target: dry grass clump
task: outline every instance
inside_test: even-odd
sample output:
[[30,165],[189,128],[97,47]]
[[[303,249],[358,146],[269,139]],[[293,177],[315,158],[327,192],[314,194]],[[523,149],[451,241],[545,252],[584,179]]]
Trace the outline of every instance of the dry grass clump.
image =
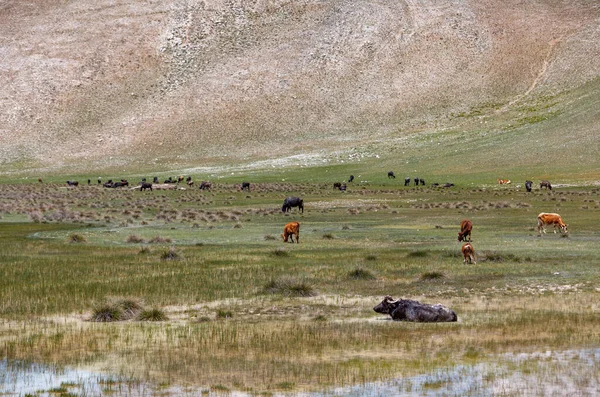
[[164,243],[170,243],[173,241],[169,238],[165,238],[160,236],[156,236],[149,240],[149,243],[157,244]]
[[277,240],[279,239],[275,236],[271,235],[265,235],[264,238],[265,241],[272,241]]
[[270,254],[270,255],[278,257],[289,257],[290,255],[289,251],[283,248],[278,248],[276,249],[271,251]]
[[136,320],[141,321],[167,321],[168,319],[167,315],[165,314],[163,310],[156,308],[152,308],[154,309],[141,310],[137,316]]
[[126,242],[129,243],[144,243],[145,240],[141,237],[136,235],[131,235],[127,237]]
[[106,322],[123,321],[135,318],[143,309],[142,305],[138,300],[130,298],[122,298],[124,299],[109,300],[93,308],[92,316],[91,316],[90,321],[95,322]]
[[349,272],[348,275],[349,278],[355,280],[372,280],[376,279],[376,277],[370,270],[359,267]]
[[160,257],[163,260],[177,260],[181,259],[181,254],[177,253],[174,247],[170,247],[169,249],[166,249],[161,252]]
[[264,288],[264,291],[269,294],[280,294],[289,297],[307,297],[316,296],[317,293],[312,285],[305,280],[300,280],[293,277],[283,277],[281,278],[272,280],[267,283]]
[[433,272],[426,272],[421,275],[420,279],[425,281],[430,280],[434,280],[441,279],[446,277],[444,273],[436,271],[431,271]]
[[83,243],[87,242],[87,238],[81,234],[73,233],[69,235],[68,240],[71,243]]
[[407,254],[407,257],[417,258],[420,257],[425,257],[429,255],[429,252],[420,250],[416,250],[418,251],[413,251]]

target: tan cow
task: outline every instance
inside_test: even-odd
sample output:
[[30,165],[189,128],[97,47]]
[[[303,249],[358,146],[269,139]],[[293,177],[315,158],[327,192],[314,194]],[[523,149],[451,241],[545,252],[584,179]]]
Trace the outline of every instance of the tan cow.
[[560,215],[556,213],[540,213],[538,216],[538,224],[537,229],[540,236],[542,231],[546,234],[545,225],[552,225],[553,227],[554,233],[556,233],[556,227],[559,226],[561,233],[568,233],[567,227],[568,225],[564,223]]
[[470,264],[471,263],[476,264],[476,263],[474,255],[474,251],[473,246],[469,243],[465,243],[462,247],[462,251],[465,265],[466,264],[468,260]]
[[[461,230],[458,234],[458,240],[459,242],[464,240],[465,241],[471,241],[472,222],[469,220],[464,219],[461,223]],[[468,236],[468,240],[467,239]]]
[[506,179],[498,179],[498,184],[510,184],[511,182],[510,180]]
[[299,243],[299,237],[300,223],[298,222],[290,222],[285,225],[283,235],[282,233],[283,240],[284,242],[288,242],[288,236],[291,241],[292,244],[294,241],[293,237],[295,234],[296,238],[296,243]]

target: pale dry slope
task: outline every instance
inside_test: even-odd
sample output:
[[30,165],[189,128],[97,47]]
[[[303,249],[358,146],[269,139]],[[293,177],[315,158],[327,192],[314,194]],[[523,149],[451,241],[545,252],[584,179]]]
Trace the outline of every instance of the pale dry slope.
[[435,0],[380,1],[254,0],[183,0],[175,2],[122,0],[33,1],[5,0],[0,2],[0,168],[5,171],[37,166],[63,172],[76,164],[81,170],[92,167],[150,167],[155,169],[249,161],[358,146],[377,139],[399,137],[416,130],[433,130],[453,125],[451,116],[492,102],[500,112],[532,96],[554,94],[579,87],[600,75],[600,7],[597,1]]

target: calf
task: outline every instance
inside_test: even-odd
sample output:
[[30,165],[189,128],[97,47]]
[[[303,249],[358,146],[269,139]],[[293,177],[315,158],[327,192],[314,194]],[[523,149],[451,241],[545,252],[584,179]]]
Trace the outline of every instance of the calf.
[[388,174],[388,178],[393,178],[395,179],[396,177],[393,171],[389,171]]
[[418,186],[419,182],[419,178],[417,177],[418,178],[414,178],[415,187],[416,186]]
[[146,191],[144,190],[149,189],[150,191],[154,190],[152,188],[152,183],[142,182],[141,184],[140,191]]
[[[464,241],[471,241],[472,222],[469,220],[463,220],[461,223],[461,230],[458,234],[458,241],[460,242],[464,240]],[[468,240],[467,239],[468,236]]]
[[419,179],[420,184],[423,186],[425,186],[425,180],[423,179]]
[[284,200],[284,202],[282,208],[282,212],[290,212],[292,207],[298,207],[299,211],[303,212],[303,199],[302,199],[298,197],[289,197]]
[[288,242],[288,236],[289,238],[291,243],[295,243],[293,237],[295,234],[296,238],[296,243],[299,243],[299,235],[300,223],[298,222],[290,222],[285,225],[283,235],[282,233],[283,240],[284,242]]
[[409,186],[410,184],[411,178],[407,177],[408,178],[405,178],[404,182],[404,186]]
[[354,175],[350,175],[349,179],[348,180],[349,183],[353,182],[354,178]]
[[457,316],[455,312],[447,307],[440,304],[430,305],[432,304],[424,304],[414,300],[402,299],[396,301],[390,296],[386,296],[381,303],[373,308],[374,312],[390,315],[394,321],[430,322],[457,322]]
[[250,191],[250,183],[248,182],[243,182],[241,185],[241,190],[245,190]]
[[538,220],[538,224],[537,229],[540,236],[542,230],[546,235],[545,225],[552,224],[554,233],[556,233],[556,227],[559,226],[561,233],[567,234],[568,232],[567,227],[568,225],[564,223],[560,215],[556,213],[540,213],[537,218]]
[[525,185],[526,190],[527,192],[531,192],[532,190],[532,184],[533,182],[529,180],[526,180]]
[[467,242],[462,247],[462,251],[464,259],[464,262],[466,265],[467,261],[470,263],[476,264],[475,258],[474,255],[474,250],[471,244]]
[[552,190],[552,187],[549,181],[545,180],[542,180],[540,184],[540,189],[545,188],[548,190]]

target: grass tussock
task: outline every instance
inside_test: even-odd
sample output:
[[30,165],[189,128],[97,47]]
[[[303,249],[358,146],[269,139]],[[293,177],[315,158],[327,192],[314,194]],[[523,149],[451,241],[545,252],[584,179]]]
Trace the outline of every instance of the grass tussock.
[[143,309],[141,302],[139,300],[131,298],[123,298],[121,299],[109,299],[101,304],[93,308],[90,321],[95,322],[109,322],[130,320],[136,317]]
[[84,236],[80,234],[76,233],[73,233],[69,235],[68,240],[71,243],[85,243],[87,242],[87,238]]
[[139,244],[140,243],[144,243],[145,241],[142,237],[135,235],[131,235],[127,237],[126,242],[129,243]]
[[446,277],[444,273],[436,271],[432,271],[430,272],[426,272],[421,275],[420,279],[424,281],[442,279]]
[[263,289],[266,294],[279,294],[288,297],[309,297],[316,296],[317,293],[312,285],[308,281],[291,277],[281,277],[281,278],[270,280]]
[[421,258],[429,256],[429,252],[428,251],[416,250],[418,251],[413,251],[407,254],[407,257],[414,258]]
[[271,256],[278,257],[288,257],[290,256],[290,252],[287,250],[283,248],[279,248],[272,250],[270,253]]
[[172,260],[180,260],[182,256],[178,253],[174,247],[170,247],[169,249],[166,249],[161,252],[160,257],[161,260],[169,261]]
[[137,316],[138,321],[154,321],[158,322],[163,321],[167,321],[168,317],[164,311],[158,308],[149,309],[141,310]]
[[353,280],[372,280],[376,279],[376,276],[374,275],[372,271],[360,267],[353,270],[348,273],[348,277]]
[[156,244],[161,244],[170,243],[173,241],[169,238],[165,238],[160,236],[156,236],[149,240],[149,243]]

